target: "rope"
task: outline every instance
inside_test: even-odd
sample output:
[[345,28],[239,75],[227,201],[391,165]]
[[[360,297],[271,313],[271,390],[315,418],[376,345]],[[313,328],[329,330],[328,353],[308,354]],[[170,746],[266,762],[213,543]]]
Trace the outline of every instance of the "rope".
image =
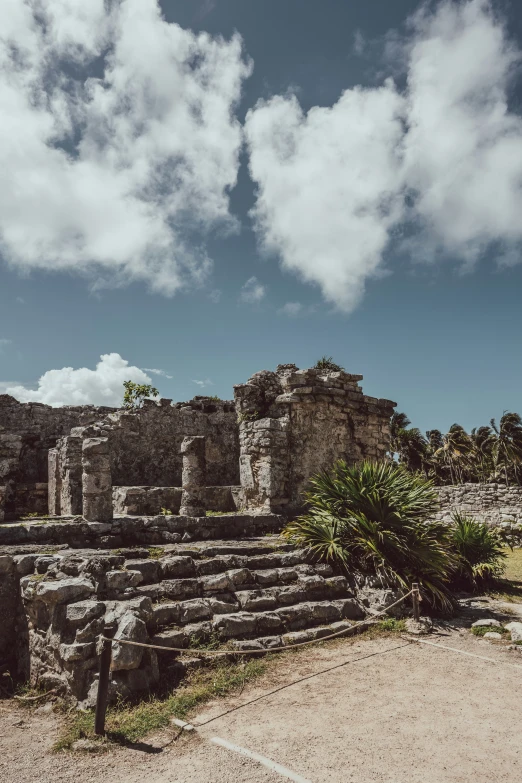
[[158,650],[163,652],[184,653],[189,652],[205,656],[241,655],[267,653],[283,651],[329,640],[351,632],[361,626],[366,626],[373,620],[380,616],[385,614],[390,610],[407,599],[415,591],[411,590],[395,602],[380,612],[373,615],[371,619],[366,619],[340,631],[333,633],[321,638],[277,647],[258,649],[226,650],[222,651],[208,650],[197,650],[186,648],[177,648],[143,643],[127,640],[112,639],[103,635],[101,638],[105,641],[126,645]]
[[508,666],[519,669],[522,669],[522,665],[518,664],[514,664],[506,661],[502,661],[462,650],[445,645],[415,638],[404,636],[401,638],[403,638],[410,642],[421,644],[429,645],[429,646],[450,651],[467,656],[490,662],[496,664]]
[[195,728],[199,728],[229,714],[259,701],[280,691],[298,684],[302,682],[332,671],[350,664],[373,657],[386,654],[393,651],[410,646],[406,643],[389,648],[385,650],[377,651],[354,659],[350,659],[344,662],[305,676],[267,692],[249,701],[229,709],[213,717],[201,722],[190,724]]

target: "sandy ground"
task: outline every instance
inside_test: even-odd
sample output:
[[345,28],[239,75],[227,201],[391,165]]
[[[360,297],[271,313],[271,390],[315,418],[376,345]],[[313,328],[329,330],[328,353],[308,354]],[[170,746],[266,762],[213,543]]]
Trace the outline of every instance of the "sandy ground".
[[[283,775],[211,742],[216,736],[280,763],[300,779],[312,782],[347,783],[493,783],[522,780],[522,734],[519,729],[522,674],[522,655],[453,628],[429,639],[497,659],[501,666],[429,647],[411,644],[400,638],[346,641],[329,648],[312,648],[283,658],[263,681],[245,689],[241,695],[207,705],[192,721],[199,724],[237,705],[245,706],[198,729],[161,750],[173,733],[169,731],[148,739],[135,748],[117,748],[105,754],[50,753],[59,725],[59,718],[51,713],[23,710],[9,702],[0,702],[0,781],[18,783],[35,780],[45,783],[192,783],[209,780],[213,783],[274,783],[285,779]],[[520,669],[507,666],[507,662],[520,665]],[[295,682],[272,694],[273,689]],[[295,680],[317,674],[299,683]],[[339,668],[318,674],[329,667]]]

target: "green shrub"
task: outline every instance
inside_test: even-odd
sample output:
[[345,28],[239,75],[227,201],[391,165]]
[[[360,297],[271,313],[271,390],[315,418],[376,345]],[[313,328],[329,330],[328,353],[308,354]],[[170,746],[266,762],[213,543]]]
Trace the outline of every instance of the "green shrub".
[[499,633],[504,636],[508,632],[504,628],[496,626],[480,626],[471,628],[471,633],[476,636],[483,637],[486,633],[490,632]]
[[468,515],[456,511],[453,515],[452,542],[458,554],[458,563],[455,578],[455,582],[474,588],[480,587],[485,583],[499,577],[504,572],[506,554],[504,550],[505,543],[501,531],[496,528],[492,528]]
[[344,368],[333,361],[333,358],[330,356],[323,356],[315,364],[313,369],[328,372],[339,372],[344,370]]
[[413,582],[419,582],[424,596],[430,604],[446,610],[452,607],[453,601],[449,583],[456,566],[456,556],[451,548],[451,532],[449,526],[431,519],[438,508],[438,501],[432,483],[418,474],[411,474],[403,467],[394,463],[364,462],[351,467],[341,460],[328,472],[317,475],[311,481],[311,490],[304,495],[308,506],[307,513],[287,525],[283,533],[288,540],[306,548],[320,560],[336,562],[347,568],[381,576],[384,581],[409,590]]

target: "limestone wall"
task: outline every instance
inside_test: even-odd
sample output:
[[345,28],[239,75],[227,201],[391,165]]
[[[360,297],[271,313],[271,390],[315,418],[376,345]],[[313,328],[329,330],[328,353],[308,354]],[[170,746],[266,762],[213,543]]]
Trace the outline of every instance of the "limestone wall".
[[256,374],[245,384],[235,387],[236,401],[240,422],[240,474],[248,508],[263,508],[267,510],[285,510],[292,513],[302,505],[302,493],[314,473],[328,469],[340,458],[352,463],[362,459],[381,459],[389,448],[390,420],[395,403],[364,395],[358,384],[362,376],[339,372],[325,374],[317,370],[299,370],[293,365],[281,365],[276,373],[265,371]]
[[[84,426],[100,419],[116,409],[115,408],[88,406],[67,406],[56,408],[38,403],[21,403],[9,395],[3,394],[0,398],[0,522],[5,518],[14,518],[26,512],[28,507],[22,504],[18,509],[16,485],[30,485],[34,487],[48,481],[48,450],[54,448],[58,439],[68,434],[73,427]],[[26,490],[19,490],[18,497],[27,499],[28,495]]]
[[172,404],[170,400],[146,400],[143,407],[132,411],[117,411],[90,427],[73,431],[83,437],[108,437],[111,457],[112,482],[114,486],[130,486],[143,485],[163,487],[182,486],[182,457],[180,452],[183,439],[189,435],[201,435],[206,437],[207,483],[213,486],[226,486],[239,484],[239,449],[237,420],[233,403],[221,401],[217,402],[202,398],[195,398],[192,402]]
[[458,510],[471,515],[477,519],[492,525],[499,525],[503,523],[522,523],[522,487],[516,486],[507,487],[502,484],[493,483],[489,484],[466,484],[436,487],[441,505],[441,510],[436,518],[447,521],[451,520],[452,512]]

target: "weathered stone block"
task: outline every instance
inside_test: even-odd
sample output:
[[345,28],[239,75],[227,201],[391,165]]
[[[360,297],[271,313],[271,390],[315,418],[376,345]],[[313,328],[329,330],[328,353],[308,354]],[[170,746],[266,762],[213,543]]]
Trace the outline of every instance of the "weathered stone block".
[[124,570],[126,571],[108,571],[106,575],[106,580],[108,589],[113,590],[123,590],[129,587],[134,587],[138,585],[143,581],[143,577],[141,571]]
[[148,638],[147,629],[145,623],[129,611],[125,613],[118,624],[118,628],[114,636],[114,642],[112,648],[111,670],[116,671],[134,669],[138,668],[141,662],[143,656],[144,648],[132,645],[123,645],[117,644],[117,640],[132,641],[143,643],[148,642]]
[[85,578],[69,578],[55,581],[41,581],[36,583],[35,594],[38,599],[49,605],[61,604],[79,601],[93,594],[95,590],[94,583]]

